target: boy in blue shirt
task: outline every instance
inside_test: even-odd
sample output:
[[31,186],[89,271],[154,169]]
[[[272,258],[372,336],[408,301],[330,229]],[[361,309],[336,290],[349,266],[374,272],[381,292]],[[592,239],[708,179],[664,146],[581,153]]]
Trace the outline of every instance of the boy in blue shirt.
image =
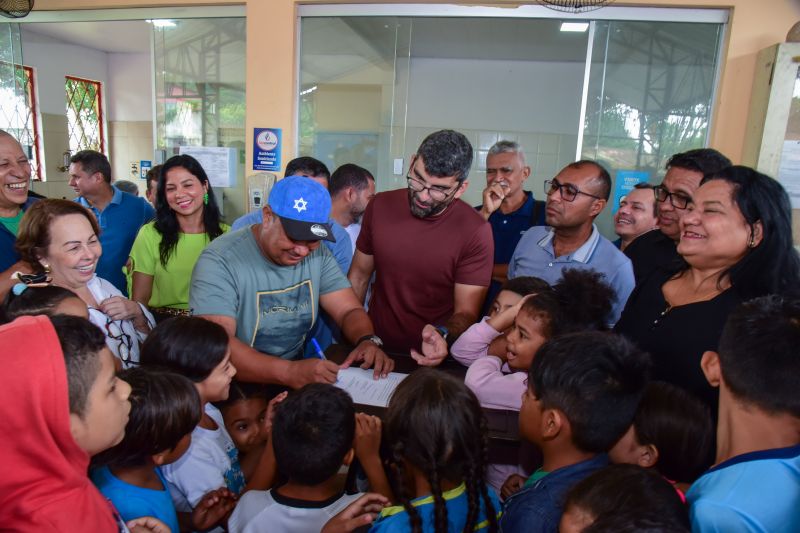
[[[183,376],[169,372],[139,367],[122,371],[118,376],[131,386],[131,409],[123,440],[115,446],[94,457],[92,462],[95,467],[90,476],[95,485],[113,503],[123,519],[127,521],[146,516],[152,516],[162,521],[174,532],[180,531],[178,516],[160,467],[178,460],[187,450],[191,442],[191,433],[200,421],[201,409],[200,399],[193,383]],[[233,496],[226,488],[208,492],[198,504],[184,526],[190,526],[194,530],[206,530],[221,520],[234,506]]]
[[[528,387],[523,397],[519,424],[521,437],[539,447],[543,455],[543,466],[525,481],[521,490],[507,498],[500,524],[500,531],[508,533],[521,532],[557,532],[566,494],[577,483],[608,464],[606,452],[625,432],[632,422],[647,382],[649,358],[621,336],[600,332],[582,332],[558,337],[546,343],[539,349],[528,374]],[[513,475],[503,487],[506,495],[515,479]]]
[[693,484],[687,495],[693,532],[800,532],[800,437],[800,395],[797,390],[800,373],[800,300],[767,295],[745,303],[730,315],[720,340],[718,353],[706,352],[703,356],[701,366],[710,384],[720,389],[716,464]]

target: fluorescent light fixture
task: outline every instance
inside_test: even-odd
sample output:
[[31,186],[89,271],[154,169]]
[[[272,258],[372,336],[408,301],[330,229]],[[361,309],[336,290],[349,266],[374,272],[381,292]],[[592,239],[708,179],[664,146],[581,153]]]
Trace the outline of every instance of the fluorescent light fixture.
[[309,88],[300,92],[300,94],[301,96],[309,94],[317,90],[318,88],[318,86],[313,86]]
[[176,27],[176,23],[174,21],[166,19],[149,19],[145,21],[154,25],[154,27],[161,28],[167,28]]
[[560,29],[560,31],[565,32],[584,32],[588,30],[589,24],[588,22],[562,22]]

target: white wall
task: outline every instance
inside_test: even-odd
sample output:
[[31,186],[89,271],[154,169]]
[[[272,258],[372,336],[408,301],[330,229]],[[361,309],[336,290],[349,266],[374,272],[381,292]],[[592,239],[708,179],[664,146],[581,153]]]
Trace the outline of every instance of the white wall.
[[[584,63],[412,58],[408,100],[408,127],[445,126],[454,129],[481,129],[488,130],[545,132],[555,134],[575,134],[578,126],[584,70]],[[505,105],[506,102],[524,102],[524,105]]]
[[[467,136],[475,150],[475,158],[469,178],[470,184],[462,199],[475,206],[481,203],[481,192],[485,185],[485,162],[488,149],[499,140],[517,141],[524,148],[532,173],[524,188],[533,191],[536,198],[543,198],[543,181],[550,178],[575,158],[584,71],[584,63],[564,62],[412,58],[408,94],[408,112],[404,156],[414,152],[425,136],[438,129],[447,128],[458,130]],[[403,177],[393,176],[387,188],[404,186]]]
[[54,197],[73,197],[75,193],[66,185],[67,175],[56,168],[62,163],[62,153],[69,148],[67,136],[65,83],[63,78],[68,75],[99,81],[103,84],[103,104],[109,157],[112,165],[113,179],[129,179],[130,162],[152,158],[152,72],[149,53],[111,53],[66,42],[53,37],[29,31],[22,25],[23,64],[35,67],[38,86],[38,103],[42,121],[46,183],[34,183],[37,192]]
[[107,101],[106,106],[109,121],[153,121],[153,88],[151,59],[148,53],[109,53],[107,61],[108,69],[108,82],[106,88]]
[[36,68],[38,81],[39,105],[42,113],[65,114],[66,109],[64,76],[70,75],[108,83],[107,52],[71,44],[25,30],[22,24],[22,39],[23,63]]

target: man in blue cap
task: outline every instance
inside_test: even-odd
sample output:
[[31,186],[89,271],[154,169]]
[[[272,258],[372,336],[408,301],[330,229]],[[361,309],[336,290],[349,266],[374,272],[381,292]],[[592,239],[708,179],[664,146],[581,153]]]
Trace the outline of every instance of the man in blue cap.
[[295,388],[311,382],[335,382],[339,366],[330,361],[315,358],[302,360],[303,345],[322,307],[341,329],[344,337],[356,346],[343,366],[359,361],[363,368],[374,367],[374,376],[387,375],[395,364],[381,349],[382,342],[374,333],[373,325],[329,250],[320,246],[322,240],[335,241],[329,221],[331,202],[328,192],[319,184],[305,177],[291,176],[276,182],[263,209],[263,222],[216,238],[202,253],[193,272],[190,293],[190,307],[193,313],[222,325],[229,332],[232,360],[242,381],[284,384]]

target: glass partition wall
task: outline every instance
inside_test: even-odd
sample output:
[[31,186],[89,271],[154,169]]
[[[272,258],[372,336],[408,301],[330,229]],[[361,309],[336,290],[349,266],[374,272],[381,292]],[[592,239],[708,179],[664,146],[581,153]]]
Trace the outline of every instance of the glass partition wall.
[[[523,147],[533,174],[525,187],[543,199],[543,182],[576,158],[596,158],[609,168],[615,181],[620,170],[639,180],[660,182],[665,162],[671,154],[706,145],[723,23],[612,21],[590,21],[582,31],[564,31],[561,19],[512,17],[384,16],[300,16],[299,105],[299,154],[317,157],[333,168],[345,162],[358,163],[375,173],[379,191],[404,187],[409,158],[426,134],[445,127],[466,133],[477,152],[464,201],[478,206],[485,183],[485,160],[488,149],[499,139],[517,140]],[[606,236],[613,237],[611,205],[597,221]]]
[[155,91],[155,148],[162,152],[165,159],[181,152],[181,147],[226,147],[235,149],[236,173],[230,188],[216,189],[218,200],[223,207],[225,218],[230,222],[246,211],[244,201],[245,97],[245,51],[246,43],[244,18],[174,19],[153,25],[153,48]]

